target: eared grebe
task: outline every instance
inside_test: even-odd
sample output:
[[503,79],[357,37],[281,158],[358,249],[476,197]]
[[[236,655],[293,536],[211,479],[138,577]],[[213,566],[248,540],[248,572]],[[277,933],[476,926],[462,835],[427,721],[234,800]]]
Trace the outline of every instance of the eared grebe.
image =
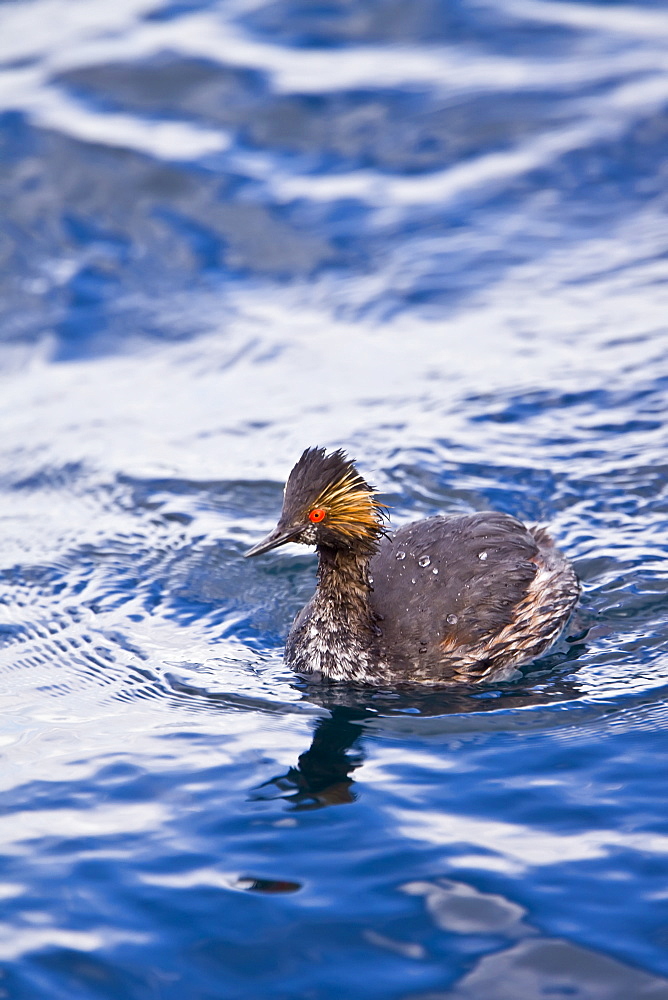
[[275,531],[244,554],[255,556],[292,541],[316,546],[319,558],[317,590],[293,623],[286,644],[286,662],[296,670],[335,680],[372,684],[422,683],[432,685],[497,681],[513,677],[516,667],[543,653],[560,634],[579,596],[579,584],[574,571],[543,529],[528,528],[508,514],[489,512],[433,517],[410,524],[389,536],[384,529],[385,508],[342,450],[327,454],[323,448],[307,448],[290,473],[284,492],[283,509]]

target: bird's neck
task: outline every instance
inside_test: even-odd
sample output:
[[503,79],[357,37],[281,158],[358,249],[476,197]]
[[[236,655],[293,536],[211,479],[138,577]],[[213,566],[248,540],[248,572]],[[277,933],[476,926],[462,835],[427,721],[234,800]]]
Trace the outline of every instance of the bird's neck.
[[370,553],[352,550],[332,549],[318,546],[319,559],[317,588],[308,608],[308,618],[297,628],[292,647],[291,658],[296,669],[311,673],[318,673],[333,680],[360,681],[368,680],[377,659],[377,624],[370,602],[371,583],[369,577]]
[[371,614],[369,598],[371,587],[369,575],[370,554],[349,549],[332,549],[318,546],[318,580],[315,598],[316,604],[339,610],[348,620],[365,622],[370,619]]

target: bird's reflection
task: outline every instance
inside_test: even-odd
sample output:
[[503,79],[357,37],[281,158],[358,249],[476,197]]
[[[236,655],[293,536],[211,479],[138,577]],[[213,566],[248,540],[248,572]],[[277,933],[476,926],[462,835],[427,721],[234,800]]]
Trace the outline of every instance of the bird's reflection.
[[354,688],[348,684],[317,684],[305,681],[307,698],[327,709],[328,714],[317,721],[310,746],[287,772],[264,783],[255,792],[255,799],[284,798],[293,810],[319,809],[326,806],[348,804],[355,801],[353,772],[362,765],[364,758],[361,744],[367,723],[374,722],[374,729],[385,718],[389,728],[392,718],[412,716],[433,718],[542,705],[577,698],[581,692],[575,678],[567,673],[566,661],[577,655],[583,647],[572,645],[567,658],[561,657],[561,678],[547,658],[521,684],[439,689],[411,688],[389,691]]
[[351,788],[353,781],[351,774],[364,761],[360,751],[355,752],[355,747],[362,734],[361,722],[369,715],[364,709],[348,708],[344,706],[334,706],[329,716],[319,719],[315,728],[311,745],[298,759],[296,766],[290,768],[286,774],[274,778],[259,787],[256,798],[284,797],[295,810],[313,809],[354,802],[355,796]]

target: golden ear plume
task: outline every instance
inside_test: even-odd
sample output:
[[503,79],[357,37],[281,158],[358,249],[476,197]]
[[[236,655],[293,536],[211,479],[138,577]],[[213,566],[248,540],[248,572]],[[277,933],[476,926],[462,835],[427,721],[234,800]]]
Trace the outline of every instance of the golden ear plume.
[[382,521],[386,516],[387,507],[375,499],[375,492],[354,469],[349,469],[336,481],[327,485],[321,492],[312,506],[316,508],[321,507],[327,510],[327,525],[352,540],[363,538],[374,540],[383,533]]

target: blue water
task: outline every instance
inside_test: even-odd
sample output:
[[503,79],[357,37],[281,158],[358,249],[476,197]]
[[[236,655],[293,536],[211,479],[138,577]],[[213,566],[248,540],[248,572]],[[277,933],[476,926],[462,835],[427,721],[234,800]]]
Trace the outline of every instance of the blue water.
[[[668,828],[665,773],[668,678],[668,220],[668,14],[664,3],[473,0],[188,0],[18,0],[0,7],[0,680],[3,704],[0,839],[0,996],[18,1000],[481,1000],[666,1000],[668,996]],[[455,693],[366,691],[298,684],[280,655],[289,624],[314,587],[314,554],[294,546],[248,563],[239,556],[276,521],[285,476],[304,447],[345,447],[385,495],[395,525],[438,512],[493,508],[548,525],[584,580],[583,602],[559,646],[514,684]]]

